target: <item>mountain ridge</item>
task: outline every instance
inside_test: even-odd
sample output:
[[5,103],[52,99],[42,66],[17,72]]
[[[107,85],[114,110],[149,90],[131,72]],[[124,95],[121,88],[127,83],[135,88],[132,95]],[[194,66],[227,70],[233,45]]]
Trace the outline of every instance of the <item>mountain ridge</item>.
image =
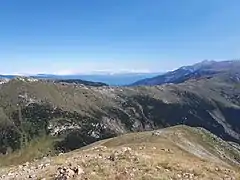
[[0,75],[0,79],[12,79],[18,77],[25,77],[38,79],[53,80],[79,80],[91,82],[100,82],[106,84],[108,84],[114,86],[124,86],[132,83],[138,80],[149,77],[153,77],[162,73],[154,73],[156,72],[148,73],[142,73],[138,72],[134,73],[134,72],[111,73],[103,72],[104,73],[94,74],[95,73],[91,74],[92,73],[86,74],[76,74],[66,75],[46,74],[26,75]]
[[[0,162],[0,179],[6,180],[9,179],[26,179],[30,178],[37,179],[41,179],[45,178],[58,180],[63,179],[89,179],[93,180],[102,179],[140,179],[178,179],[187,180],[200,179],[204,180],[211,179],[240,179],[239,171],[240,165],[240,153],[238,148],[219,138],[202,128],[194,128],[180,125],[178,126],[152,131],[144,132],[130,133],[113,138],[103,140],[80,149],[64,154],[59,154],[58,156],[48,157],[29,162],[23,161],[20,164],[16,163],[10,167],[6,166],[1,167],[1,163],[5,163],[10,160],[5,157],[3,162]],[[23,155],[18,158],[24,157]]]
[[190,66],[184,66],[177,69],[173,71],[168,72],[162,75],[161,75],[151,78],[144,79],[131,84],[132,86],[143,85],[159,85],[169,83],[174,83],[176,84],[184,82],[191,79],[205,77],[220,73],[221,73],[232,70],[237,71],[240,66],[240,60],[236,60],[220,61],[221,62],[215,61],[210,61],[206,60],[201,62]]
[[199,78],[194,78],[179,84],[167,84],[155,86],[132,86],[122,87],[100,86],[93,87],[75,83],[66,83],[30,78],[15,78],[0,85],[0,153],[7,154],[17,151],[35,140],[46,136],[53,138],[53,150],[66,152],[77,149],[97,141],[108,138],[131,132],[145,131],[183,124],[194,127],[201,127],[207,129],[212,133],[227,141],[231,141],[240,144],[240,125],[238,118],[240,115],[240,88],[239,81],[240,77],[237,71],[226,71]]

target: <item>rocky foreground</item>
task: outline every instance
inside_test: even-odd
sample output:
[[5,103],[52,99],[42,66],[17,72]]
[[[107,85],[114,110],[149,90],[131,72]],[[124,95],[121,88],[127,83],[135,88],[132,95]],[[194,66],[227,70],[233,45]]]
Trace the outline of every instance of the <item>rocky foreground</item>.
[[36,160],[33,162],[27,162],[21,165],[10,167],[4,167],[0,168],[0,179],[5,180],[11,180],[15,179],[22,180],[27,179],[46,180],[50,179],[57,180],[75,179],[94,180],[102,179],[131,180],[140,179],[145,180],[149,179],[174,180],[240,180],[240,152],[238,148],[220,139],[208,132],[202,129],[176,126],[175,127],[157,131],[140,133],[133,133],[95,143],[79,150],[64,154],[60,154],[55,157],[46,157],[40,160]]

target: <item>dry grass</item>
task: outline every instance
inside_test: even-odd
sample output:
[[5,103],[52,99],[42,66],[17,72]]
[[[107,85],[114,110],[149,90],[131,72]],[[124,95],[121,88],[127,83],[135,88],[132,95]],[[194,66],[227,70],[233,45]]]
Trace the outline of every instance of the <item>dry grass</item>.
[[0,163],[0,167],[3,166],[7,166],[12,165],[10,166],[22,164],[29,161],[33,161],[34,159],[38,159],[43,157],[47,155],[52,155],[54,154],[53,139],[47,136],[38,139],[31,142],[25,147],[13,153],[6,155],[1,155],[0,158],[1,159]]
[[[135,133],[129,134],[99,142],[85,148],[59,156],[50,158],[49,159],[51,165],[42,170],[36,170],[37,177],[40,178],[54,179],[54,177],[58,167],[67,166],[79,166],[86,172],[81,176],[74,178],[77,179],[81,179],[98,180],[102,179],[117,180],[156,180],[166,180],[171,179],[175,180],[180,179],[193,179],[206,180],[227,178],[227,177],[238,180],[240,178],[239,173],[239,166],[230,164],[221,160],[214,154],[211,155],[217,160],[215,161],[208,158],[208,156],[200,158],[192,153],[192,149],[184,149],[178,145],[182,143],[182,139],[178,137],[185,137],[185,140],[195,144],[197,148],[199,144],[194,137],[195,135],[185,127],[175,127],[162,131],[159,136],[153,136],[151,132]],[[31,167],[42,163],[41,161],[32,163]],[[131,150],[124,151],[125,147],[129,147]],[[114,156],[114,159],[108,158]]]

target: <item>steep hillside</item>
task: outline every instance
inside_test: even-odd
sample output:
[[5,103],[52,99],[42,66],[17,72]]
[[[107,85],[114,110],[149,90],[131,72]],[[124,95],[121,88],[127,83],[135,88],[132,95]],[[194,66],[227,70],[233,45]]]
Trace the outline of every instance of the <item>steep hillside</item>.
[[32,162],[26,162],[21,165],[8,167],[7,166],[0,168],[0,179],[6,180],[17,179],[22,180],[29,179],[53,179],[57,180],[68,179],[81,179],[98,180],[102,179],[131,180],[145,179],[182,180],[213,180],[211,179],[238,180],[240,177],[240,154],[239,147],[226,142],[203,129],[199,128],[192,128],[185,126],[177,126],[175,127],[149,132],[127,134],[122,136],[97,142],[86,147],[66,154],[60,154],[55,157],[48,157]]
[[4,154],[21,149],[25,147],[34,140],[45,136],[53,138],[53,151],[68,151],[76,149],[99,140],[130,132],[142,131],[156,129],[180,124],[184,124],[195,127],[203,127],[222,138],[229,141],[240,143],[240,95],[239,74],[233,71],[230,71],[207,78],[193,79],[177,85],[169,84],[160,86],[130,87],[92,87],[74,83],[66,83],[52,82],[27,78],[18,78],[5,82],[0,85],[0,152]]

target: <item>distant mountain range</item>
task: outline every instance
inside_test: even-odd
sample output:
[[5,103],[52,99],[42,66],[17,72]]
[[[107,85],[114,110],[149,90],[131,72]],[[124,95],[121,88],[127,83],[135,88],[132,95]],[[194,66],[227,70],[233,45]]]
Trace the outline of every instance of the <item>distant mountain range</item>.
[[238,73],[240,68],[240,61],[236,60],[237,61],[221,61],[223,62],[211,61],[206,60],[199,63],[195,64],[191,66],[184,66],[179,68],[179,69],[172,71],[166,73],[152,78],[149,78],[143,79],[132,84],[133,86],[152,85],[159,85],[171,83],[178,84],[178,83],[182,83],[188,80],[193,79],[197,79],[225,72],[229,72],[233,71]]
[[16,75],[0,75],[0,79],[12,79],[16,77]]
[[66,75],[59,75],[43,74],[39,74],[33,77],[37,78],[54,79],[79,79],[87,81],[97,82],[101,82],[109,85],[118,86],[127,85],[135,82],[141,79],[148,78],[150,78],[162,74],[160,73],[121,73],[117,74],[91,74],[83,75],[85,74]]
[[[106,73],[102,74],[82,74],[64,75],[44,74],[40,74],[29,76],[31,77],[39,79],[43,79],[68,80],[81,80],[86,81],[99,82],[110,85],[115,86],[119,86],[131,84],[141,79],[148,78],[150,78],[162,74],[160,73],[125,73],[111,74]],[[15,75],[0,75],[0,78],[4,78],[11,79],[17,76]]]
[[107,86],[109,85],[101,82],[96,82],[88,81],[77,79],[56,79],[58,80],[53,80],[53,82],[60,83],[67,83],[82,84],[88,86],[99,87],[103,86]]
[[[221,62],[209,61],[204,61],[190,66],[186,66],[159,76],[152,78],[143,80],[135,86],[107,86],[97,83],[92,86],[91,82],[87,82],[89,86],[82,86],[82,80],[70,78],[64,79],[57,79],[55,76],[48,79],[49,75],[38,75],[39,79],[28,77],[20,77],[9,80],[3,79],[0,85],[0,153],[5,154],[17,151],[28,144],[44,137],[49,137],[52,141],[49,146],[53,151],[70,151],[100,140],[131,132],[147,131],[177,125],[185,125],[193,127],[201,127],[206,129],[212,133],[225,140],[240,144],[240,61],[225,61]],[[236,161],[240,162],[239,156],[235,156]]]

